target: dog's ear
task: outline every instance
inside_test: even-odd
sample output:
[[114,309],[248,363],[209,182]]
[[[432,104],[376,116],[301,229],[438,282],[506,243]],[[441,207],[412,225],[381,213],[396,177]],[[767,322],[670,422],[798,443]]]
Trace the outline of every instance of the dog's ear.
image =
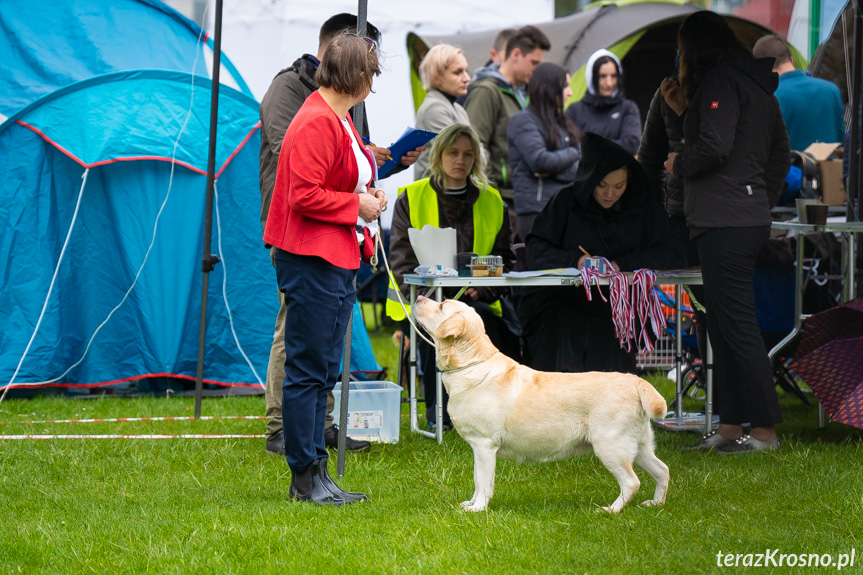
[[450,337],[456,337],[462,334],[464,330],[466,321],[462,313],[459,312],[446,319],[439,325],[434,334],[435,338],[440,339],[444,339]]

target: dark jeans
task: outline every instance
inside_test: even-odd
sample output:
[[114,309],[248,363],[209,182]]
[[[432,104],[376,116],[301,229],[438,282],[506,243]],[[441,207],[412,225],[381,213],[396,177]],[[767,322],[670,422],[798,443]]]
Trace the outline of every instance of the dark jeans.
[[319,257],[296,255],[277,249],[274,257],[279,289],[285,296],[286,313],[285,324],[285,374],[282,399],[282,415],[287,462],[294,473],[302,472],[313,462],[327,455],[324,439],[324,428],[327,412],[327,395],[334,387],[338,376],[345,334],[356,296],[354,281],[356,271],[337,267]]
[[713,228],[695,237],[702,269],[708,332],[713,351],[714,381],[714,403],[721,423],[735,425],[750,423],[752,427],[770,427],[782,421],[771,368],[756,316],[753,283],[756,256],[766,244],[769,233],[769,226],[741,228]]

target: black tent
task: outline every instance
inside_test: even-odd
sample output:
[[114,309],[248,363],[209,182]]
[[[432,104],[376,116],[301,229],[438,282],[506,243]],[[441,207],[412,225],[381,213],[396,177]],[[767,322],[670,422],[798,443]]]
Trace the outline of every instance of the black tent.
[[[651,99],[662,79],[673,73],[679,25],[687,15],[702,8],[694,4],[657,1],[637,2],[606,2],[596,3],[581,11],[552,21],[536,24],[550,39],[552,46],[544,60],[561,64],[572,73],[573,100],[581,99],[585,91],[583,68],[590,55],[598,49],[605,48],[620,56],[625,73],[625,95],[637,103],[644,120]],[[464,52],[471,71],[485,64],[488,58],[488,52],[499,29],[492,29],[475,33],[432,36],[421,36],[410,32],[407,38],[407,48],[410,55],[414,104],[417,109],[425,95],[419,81],[418,70],[419,63],[430,47],[440,43],[448,43],[460,47]],[[761,37],[773,32],[758,24],[735,16],[725,15],[734,31],[750,47]],[[795,52],[795,59],[802,65],[802,57]]]

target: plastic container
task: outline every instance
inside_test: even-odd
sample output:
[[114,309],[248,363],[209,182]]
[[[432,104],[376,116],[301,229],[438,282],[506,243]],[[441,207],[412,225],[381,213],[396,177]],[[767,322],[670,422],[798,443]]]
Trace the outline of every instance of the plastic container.
[[[398,443],[399,437],[402,387],[392,382],[384,381],[353,381],[350,385],[348,412],[347,435],[352,438],[385,443]],[[333,391],[335,406],[333,413],[334,422],[339,425],[341,383],[337,383]]]
[[473,277],[501,277],[503,270],[503,260],[501,256],[476,256],[472,258],[470,267]]

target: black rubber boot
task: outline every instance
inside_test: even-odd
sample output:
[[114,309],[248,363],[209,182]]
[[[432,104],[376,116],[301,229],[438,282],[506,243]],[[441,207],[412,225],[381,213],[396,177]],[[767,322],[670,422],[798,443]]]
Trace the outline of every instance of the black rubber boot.
[[323,485],[332,493],[337,497],[344,499],[346,503],[350,503],[367,500],[366,494],[356,492],[349,492],[338,487],[328,473],[327,466],[328,458],[323,458],[317,461],[319,468],[319,478]]
[[305,501],[319,505],[336,506],[344,505],[348,502],[343,498],[331,492],[321,481],[320,474],[319,462],[313,462],[307,469],[299,473],[292,472],[292,479],[289,491],[289,497],[298,501]]

